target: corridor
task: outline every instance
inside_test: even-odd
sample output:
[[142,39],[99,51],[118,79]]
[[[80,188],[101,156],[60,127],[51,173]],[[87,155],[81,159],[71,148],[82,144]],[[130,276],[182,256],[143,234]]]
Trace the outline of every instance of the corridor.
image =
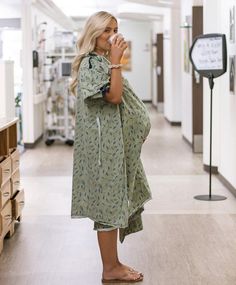
[[[236,199],[221,183],[217,177],[213,177],[213,193],[227,196],[228,200],[217,202],[205,202],[192,199],[195,195],[208,193],[208,174],[203,171],[202,154],[193,154],[189,145],[183,140],[180,127],[172,126],[148,104],[152,125],[150,135],[143,146],[142,159],[153,195],[153,199],[146,204],[143,216],[144,231],[128,236],[123,244],[119,244],[120,260],[144,272],[144,281],[139,284],[146,285],[232,285],[236,283]],[[12,238],[4,240],[4,249],[0,257],[0,285],[27,285],[96,285],[101,284],[101,264],[96,237],[96,233],[93,229],[93,223],[87,219],[70,219],[71,184],[73,149],[61,143],[56,143],[52,146],[47,148],[42,140],[34,149],[27,150],[21,157],[21,179],[25,192],[25,205],[22,221]]]

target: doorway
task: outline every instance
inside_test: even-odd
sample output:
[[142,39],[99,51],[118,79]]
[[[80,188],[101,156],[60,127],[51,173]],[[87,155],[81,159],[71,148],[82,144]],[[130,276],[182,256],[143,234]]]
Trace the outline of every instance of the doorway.
[[[203,80],[201,76],[197,72],[193,70],[192,73],[192,137],[192,146],[193,152],[198,153],[203,153]],[[192,41],[197,36],[203,33],[203,6],[192,6]]]
[[164,56],[163,43],[163,33],[158,33],[156,36],[156,44],[157,42],[156,48],[157,46],[156,52],[157,64],[156,68],[157,80],[157,108],[158,112],[163,112],[164,110],[164,68],[163,61]]

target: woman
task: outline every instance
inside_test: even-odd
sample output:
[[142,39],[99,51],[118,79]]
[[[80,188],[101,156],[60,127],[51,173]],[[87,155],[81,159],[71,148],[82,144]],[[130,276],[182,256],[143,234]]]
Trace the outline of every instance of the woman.
[[[75,137],[73,175],[72,206],[71,217],[76,218],[88,217],[94,221],[94,228],[97,232],[98,240],[103,266],[102,281],[106,283],[127,282],[137,282],[143,280],[143,274],[121,263],[118,258],[117,249],[118,228],[120,240],[122,243],[126,235],[142,230],[142,224],[141,215],[144,203],[151,199],[150,191],[140,158],[141,148],[150,130],[150,120],[145,106],[133,92],[128,82],[122,77],[120,60],[128,44],[118,33],[117,19],[109,13],[101,11],[91,16],[88,20],[77,44],[78,54],[72,65],[73,77],[71,89],[77,96],[77,103]],[[107,40],[116,33],[111,43]]]

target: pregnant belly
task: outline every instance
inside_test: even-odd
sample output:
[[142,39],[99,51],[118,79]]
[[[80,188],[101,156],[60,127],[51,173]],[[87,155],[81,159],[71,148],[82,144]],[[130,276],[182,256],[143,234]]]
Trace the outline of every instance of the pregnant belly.
[[123,103],[121,107],[121,115],[123,124],[123,128],[124,132],[128,132],[131,137],[133,137],[134,140],[137,139],[141,142],[148,136],[151,127],[149,115],[146,107],[142,101],[133,94],[132,95],[131,99],[127,96],[123,96]]

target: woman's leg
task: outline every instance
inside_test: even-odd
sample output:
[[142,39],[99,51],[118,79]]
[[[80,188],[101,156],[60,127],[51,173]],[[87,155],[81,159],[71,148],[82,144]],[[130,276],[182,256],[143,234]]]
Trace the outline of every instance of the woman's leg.
[[98,231],[97,233],[100,250],[103,266],[103,278],[106,279],[121,279],[130,280],[139,279],[143,277],[139,273],[135,271],[131,271],[128,267],[120,263],[118,258],[117,245],[117,237],[118,231],[116,228],[115,230],[107,231]]

